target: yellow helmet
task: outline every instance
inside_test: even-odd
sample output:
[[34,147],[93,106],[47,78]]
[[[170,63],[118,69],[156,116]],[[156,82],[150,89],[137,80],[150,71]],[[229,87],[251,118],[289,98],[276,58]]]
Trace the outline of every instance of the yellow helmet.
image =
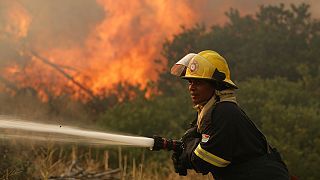
[[216,52],[211,50],[206,50],[197,54],[191,53],[185,56],[172,67],[171,72],[172,74],[177,75],[185,79],[193,78],[206,79],[212,80],[220,82],[224,82],[236,88],[237,87],[230,78],[230,71],[227,63],[225,59],[220,55]]

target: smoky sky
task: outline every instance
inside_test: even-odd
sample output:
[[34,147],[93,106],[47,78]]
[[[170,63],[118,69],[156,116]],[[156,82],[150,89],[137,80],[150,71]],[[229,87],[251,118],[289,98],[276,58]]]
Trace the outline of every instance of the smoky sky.
[[[195,3],[195,7],[197,12],[199,12],[200,16],[200,22],[205,24],[209,26],[217,24],[222,24],[227,21],[227,17],[226,17],[225,13],[229,11],[231,8],[239,10],[241,15],[254,15],[258,11],[260,6],[277,5],[284,4],[287,9],[292,5],[299,5],[303,3],[310,5],[310,10],[312,17],[316,18],[320,18],[320,10],[319,12],[320,4],[320,0],[207,0],[206,5]],[[199,1],[205,1],[201,0]]]
[[[101,6],[97,4],[95,0],[0,0],[0,32],[3,36],[0,36],[0,64],[1,68],[14,61],[19,63],[24,62],[25,59],[18,54],[22,47],[47,49],[56,47],[63,48],[67,48],[71,46],[82,46],[84,43],[89,32],[100,22],[104,19],[105,13]],[[13,24],[14,20],[8,17],[12,11],[22,11],[31,19],[29,27],[26,35],[18,40],[11,34],[7,31],[13,31],[16,29],[8,29],[9,24]],[[17,26],[15,23],[14,25],[11,26]],[[19,22],[20,20],[15,20]]]
[[[81,45],[84,41],[91,29],[93,28],[105,18],[106,18],[106,14],[101,6],[94,0],[0,0],[0,11],[2,11],[11,6],[18,4],[24,8],[30,15],[32,19],[26,40],[27,41],[42,47],[48,47],[52,46],[67,47],[76,44]],[[225,12],[232,8],[238,9],[244,13],[254,13],[260,5],[267,4],[275,4],[284,3],[288,5],[292,3],[297,4],[304,2],[312,5],[310,8],[315,17],[319,15],[317,9],[320,5],[320,1],[314,0],[239,0],[200,0],[198,1],[190,0],[190,6],[194,8],[195,14],[199,15],[199,21],[210,25],[224,22],[226,19]],[[0,13],[0,20],[3,20],[5,14]],[[138,17],[135,19],[143,19],[143,17]],[[5,25],[0,22],[0,26]]]
[[19,2],[24,6],[31,15],[33,20],[29,30],[28,39],[30,41],[41,43],[41,46],[57,46],[67,47],[76,43],[79,45],[83,44],[84,41],[91,29],[95,27],[104,17],[104,12],[101,6],[96,3],[96,1],[90,0],[20,0]]
[[[108,14],[98,2],[94,0],[0,0],[0,66],[6,65],[8,60],[17,59],[20,46],[26,46],[40,49],[61,48],[68,48],[74,46],[84,46],[85,40],[93,29],[106,18],[108,18]],[[320,6],[320,1],[316,0],[229,0],[189,0],[190,6],[194,13],[198,16],[197,21],[202,22],[208,25],[220,24],[226,21],[225,12],[232,8],[238,9],[241,14],[251,14],[258,10],[259,6],[263,4],[276,4],[285,3],[285,5],[306,3],[311,5],[310,9],[314,17],[318,18],[320,14],[318,10]],[[13,7],[18,7],[26,12],[31,18],[30,24],[26,35],[18,40],[14,39],[9,35],[8,36],[2,31],[7,31],[6,24],[12,22],[6,19],[8,14],[16,8]],[[136,17],[135,20],[141,20],[144,18],[142,14],[141,17]],[[176,5],[179,6],[179,1],[177,0]],[[163,3],[168,3],[171,1],[163,1]],[[112,1],[112,3],[118,3],[118,1]],[[177,22],[177,26],[182,25]],[[151,13],[146,10],[145,13]],[[135,23],[131,22],[133,27]],[[113,38],[119,40],[116,36]],[[194,21],[194,24],[199,23]],[[139,39],[139,36],[134,37]]]

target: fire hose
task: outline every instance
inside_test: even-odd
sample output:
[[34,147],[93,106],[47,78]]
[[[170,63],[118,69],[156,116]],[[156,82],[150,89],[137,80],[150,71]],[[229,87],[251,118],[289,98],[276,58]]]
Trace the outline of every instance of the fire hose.
[[[0,116],[0,138],[9,139],[18,138],[23,139],[27,139],[41,141],[48,141],[67,142],[71,143],[71,142],[91,144],[100,145],[120,145],[127,146],[146,147],[153,151],[165,150],[169,151],[173,151],[173,161],[178,160],[182,152],[183,148],[183,144],[181,140],[166,139],[159,136],[147,137],[143,137],[124,135],[94,131],[80,129],[74,127],[48,124],[26,121],[19,119],[12,118],[5,116]],[[182,175],[186,175],[186,169],[181,166],[179,172],[176,172]]]

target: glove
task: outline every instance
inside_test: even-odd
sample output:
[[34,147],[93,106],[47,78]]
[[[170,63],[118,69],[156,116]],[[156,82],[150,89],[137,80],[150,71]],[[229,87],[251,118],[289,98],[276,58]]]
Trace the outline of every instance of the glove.
[[186,176],[187,174],[187,169],[184,165],[180,160],[180,155],[181,155],[180,153],[182,152],[176,152],[174,151],[171,158],[172,159],[175,171],[177,173],[181,176]]
[[191,161],[191,157],[194,150],[200,142],[201,140],[201,134],[197,132],[197,127],[194,127],[187,130],[182,138],[182,142],[183,150],[179,158],[180,162],[183,164],[186,169],[193,169],[193,167]]
[[164,147],[164,143],[165,139],[159,136],[155,135],[152,137],[154,140],[154,144],[152,148],[150,149],[153,151],[158,151],[165,148],[162,147]]
[[176,173],[179,173],[180,176],[186,176],[187,174],[187,169],[193,169],[191,162],[191,155],[194,149],[198,144],[200,141],[201,136],[197,131],[197,127],[194,127],[187,130],[181,139],[182,143],[182,147],[181,151],[174,151],[174,153],[172,155],[172,159]]

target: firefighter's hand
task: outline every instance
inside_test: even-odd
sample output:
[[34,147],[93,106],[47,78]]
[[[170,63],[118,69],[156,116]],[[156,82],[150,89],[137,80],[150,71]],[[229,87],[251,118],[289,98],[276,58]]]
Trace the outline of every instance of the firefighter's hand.
[[187,169],[184,165],[180,159],[180,154],[181,156],[180,152],[174,151],[171,158],[172,158],[173,163],[176,174],[177,173],[181,176],[186,176],[187,174]]
[[159,136],[155,135],[152,137],[154,140],[154,144],[152,148],[150,149],[153,151],[158,151],[162,149],[163,149],[164,145],[164,143],[165,139]]
[[201,140],[201,134],[197,132],[197,127],[194,127],[187,130],[182,138],[182,151],[179,157],[179,162],[183,165],[185,169],[193,169],[193,166],[191,160],[192,155],[195,149]]
[[154,144],[151,150],[156,151],[158,151],[162,149],[165,150],[172,151],[170,150],[177,151],[182,151],[182,141],[178,140],[167,139],[159,136],[154,135],[153,137],[154,141]]

